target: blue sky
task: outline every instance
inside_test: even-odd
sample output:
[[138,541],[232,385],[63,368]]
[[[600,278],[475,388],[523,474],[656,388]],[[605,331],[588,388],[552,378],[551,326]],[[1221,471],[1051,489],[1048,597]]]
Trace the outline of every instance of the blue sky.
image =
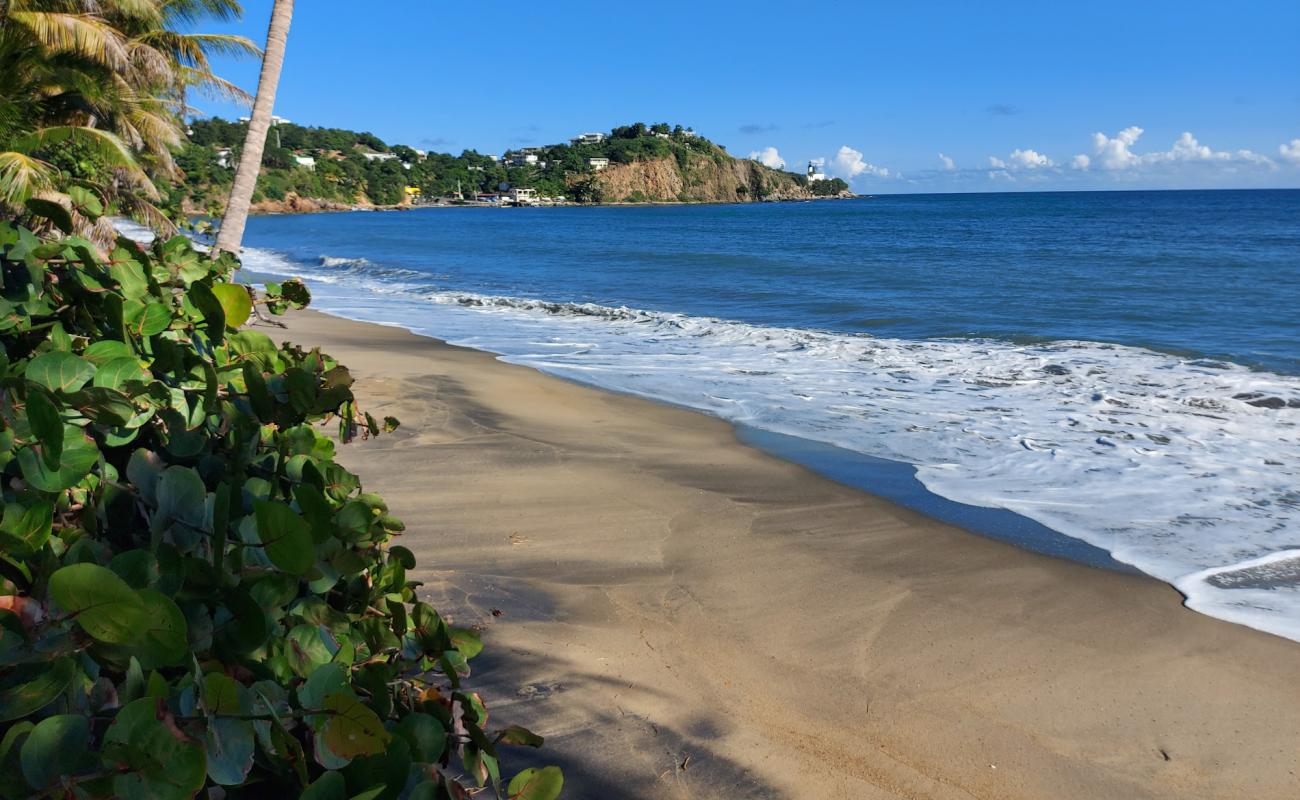
[[[732,152],[801,170],[815,158],[865,192],[1300,186],[1300,1],[1023,3],[921,2],[560,3],[298,0],[275,112],[296,122],[371,131],[390,142],[449,152],[470,148],[493,153],[638,121],[689,124]],[[245,0],[245,20],[228,28],[263,43],[272,0]],[[219,61],[218,72],[251,90],[256,86],[258,64]],[[208,113],[230,117],[242,112],[228,105],[199,102]]]

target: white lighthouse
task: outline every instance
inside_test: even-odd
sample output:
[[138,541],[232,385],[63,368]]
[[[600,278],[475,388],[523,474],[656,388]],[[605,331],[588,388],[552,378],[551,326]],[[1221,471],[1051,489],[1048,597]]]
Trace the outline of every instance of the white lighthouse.
[[823,173],[819,171],[819,165],[812,161],[809,161],[807,169],[807,178],[809,183],[827,180],[827,176]]

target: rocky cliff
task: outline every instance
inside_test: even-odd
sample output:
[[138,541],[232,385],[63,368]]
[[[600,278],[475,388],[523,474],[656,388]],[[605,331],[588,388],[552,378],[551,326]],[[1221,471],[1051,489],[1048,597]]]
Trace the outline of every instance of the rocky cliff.
[[614,164],[593,175],[572,176],[570,185],[585,181],[592,182],[597,198],[606,203],[631,202],[711,202],[722,203],[812,199],[816,197],[798,175],[769,168],[752,160],[735,159],[721,152],[712,156],[699,153],[620,164]]

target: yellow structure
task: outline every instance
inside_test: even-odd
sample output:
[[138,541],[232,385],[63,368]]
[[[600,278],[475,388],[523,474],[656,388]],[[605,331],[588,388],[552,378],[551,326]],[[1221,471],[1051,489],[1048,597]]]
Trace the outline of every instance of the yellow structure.
[[421,191],[419,187],[406,186],[404,190],[407,195],[413,197],[420,195]]

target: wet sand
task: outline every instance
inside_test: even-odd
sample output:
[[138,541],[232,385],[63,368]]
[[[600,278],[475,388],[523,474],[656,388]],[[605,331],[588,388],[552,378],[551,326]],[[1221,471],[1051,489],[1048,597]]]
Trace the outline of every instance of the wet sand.
[[[1160,582],[1035,554],[943,524],[745,446],[727,423],[696,413],[580,386],[403,331],[300,312],[276,336],[331,352],[351,368],[366,409],[402,419],[399,432],[342,448],[342,460],[408,524],[402,543],[417,554],[426,597],[460,624],[482,625],[487,646],[473,677],[498,723],[521,722],[548,738],[536,762],[562,765],[569,798],[1294,798],[1300,796],[1300,645],[1187,611],[1176,591]],[[506,762],[510,772],[535,758],[521,750]]]

